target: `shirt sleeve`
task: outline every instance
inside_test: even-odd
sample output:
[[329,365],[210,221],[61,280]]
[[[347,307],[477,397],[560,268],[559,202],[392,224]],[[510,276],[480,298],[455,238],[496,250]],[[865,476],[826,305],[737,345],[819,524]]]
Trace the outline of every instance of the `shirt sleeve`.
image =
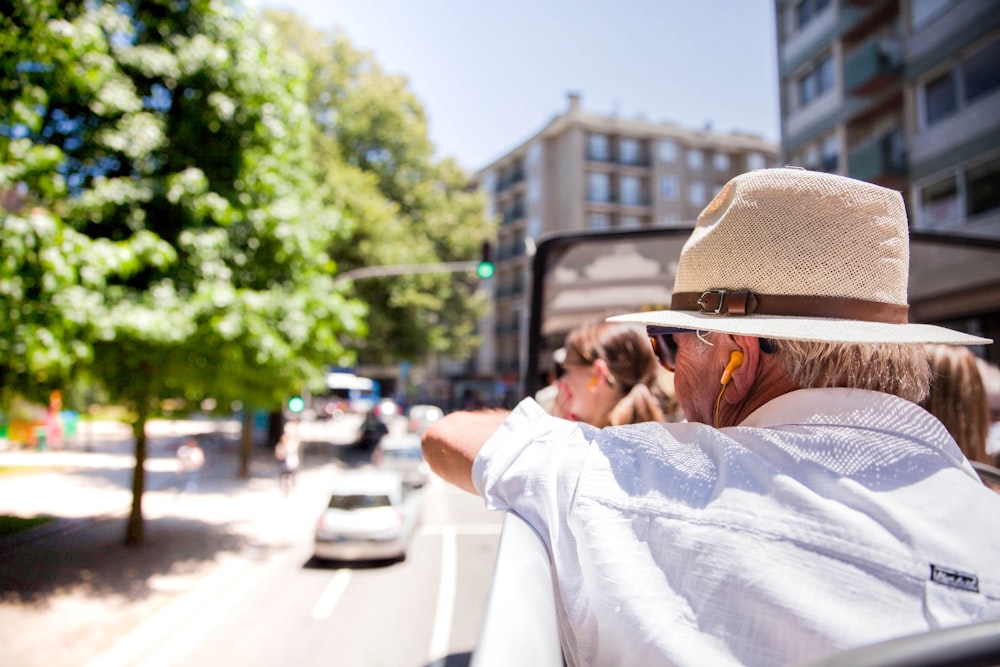
[[512,412],[500,427],[486,442],[474,461],[472,473],[473,482],[489,509],[514,511],[537,528],[559,522],[570,505],[596,430],[591,426],[554,417],[545,412],[532,398],[525,398]]

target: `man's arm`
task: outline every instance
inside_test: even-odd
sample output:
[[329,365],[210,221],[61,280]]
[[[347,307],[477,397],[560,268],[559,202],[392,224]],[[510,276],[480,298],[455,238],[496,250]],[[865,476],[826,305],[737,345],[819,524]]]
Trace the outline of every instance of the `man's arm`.
[[501,425],[509,413],[508,411],[494,410],[492,411],[454,412],[435,422],[424,434],[422,440],[423,453],[432,470],[447,481],[469,492],[476,493],[472,480],[472,466],[477,454],[485,443]]

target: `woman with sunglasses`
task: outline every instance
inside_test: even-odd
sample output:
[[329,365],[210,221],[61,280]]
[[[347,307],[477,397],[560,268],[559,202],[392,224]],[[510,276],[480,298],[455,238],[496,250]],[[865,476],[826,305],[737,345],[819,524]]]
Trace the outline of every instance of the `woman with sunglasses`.
[[553,413],[557,416],[602,427],[649,421],[678,421],[682,416],[677,402],[672,395],[672,382],[655,357],[643,326],[599,321],[579,326],[568,334],[565,343],[566,354]]

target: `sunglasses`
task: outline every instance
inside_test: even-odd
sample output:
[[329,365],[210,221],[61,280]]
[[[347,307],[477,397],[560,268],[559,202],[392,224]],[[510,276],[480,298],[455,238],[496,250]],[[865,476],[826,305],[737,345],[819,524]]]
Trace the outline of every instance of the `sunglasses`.
[[[660,364],[670,372],[674,372],[676,355],[678,347],[673,337],[673,333],[680,333],[677,329],[655,326],[647,326],[647,334],[650,340],[653,351]],[[775,350],[771,341],[762,337],[758,337],[762,353],[773,354]],[[685,333],[694,333],[689,330]]]
[[660,327],[652,327],[647,327],[647,332],[654,354],[661,365],[668,371],[673,372],[675,368],[675,360],[678,348],[677,344],[673,337],[673,333],[665,331]]

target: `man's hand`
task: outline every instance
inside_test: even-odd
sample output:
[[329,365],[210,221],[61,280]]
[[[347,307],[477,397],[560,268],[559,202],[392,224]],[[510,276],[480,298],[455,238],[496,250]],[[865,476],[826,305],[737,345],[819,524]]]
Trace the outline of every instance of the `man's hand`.
[[434,472],[449,482],[471,493],[477,493],[472,481],[472,466],[477,454],[485,443],[502,424],[510,412],[499,410],[469,412],[465,411],[451,413],[433,424],[422,437],[422,447],[425,458]]

